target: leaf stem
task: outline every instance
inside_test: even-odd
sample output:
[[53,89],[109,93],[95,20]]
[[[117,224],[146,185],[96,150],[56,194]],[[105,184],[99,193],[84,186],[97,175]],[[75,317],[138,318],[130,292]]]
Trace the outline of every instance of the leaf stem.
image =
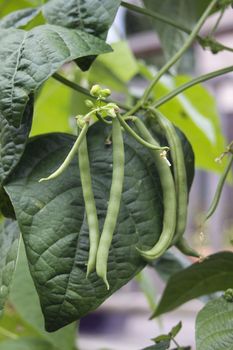
[[152,106],[153,108],[157,108],[163,104],[167,102],[184,91],[202,82],[210,80],[214,78],[225,74],[233,71],[233,65],[228,67],[211,72],[195,78],[184,84],[178,87],[166,95],[157,100]]
[[[97,99],[96,97],[92,96],[88,90],[77,84],[69,80],[61,75],[57,73],[54,73],[52,77],[56,80],[65,85],[76,91],[77,91],[87,96],[92,98]],[[110,99],[104,100],[106,99],[99,99],[104,102],[109,103],[109,102],[117,104],[120,108],[127,111],[128,109],[129,111],[131,107],[121,103],[122,102],[115,101]]]
[[208,16],[209,16],[214,6],[217,4],[218,0],[212,0],[209,5],[204,12],[195,26],[188,38],[184,44],[178,51],[158,72],[150,84],[146,89],[140,101],[142,105],[147,100],[150,95],[151,92],[156,84],[165,73],[180,59],[185,52],[191,45]]
[[182,349],[178,343],[173,336],[172,338],[171,336],[171,339],[177,347],[177,350],[182,350]]
[[13,333],[2,327],[0,327],[0,334],[7,337],[8,338],[13,339],[15,340],[19,338],[19,336],[17,334]]
[[157,12],[138,6],[122,1],[120,5],[128,9],[143,15],[145,15],[155,19],[163,22],[176,28],[181,30],[186,33],[189,34],[191,33],[191,30],[180,23],[178,23],[174,20]]
[[[174,27],[190,35],[193,31],[182,24],[175,21],[173,19],[156,12],[145,8],[128,3],[122,0],[121,5],[122,6],[137,13],[148,16],[154,19],[158,20]],[[205,39],[206,38],[199,35],[196,35],[196,38],[200,44],[204,48],[209,47],[212,51],[216,45],[218,46],[218,50],[224,50],[232,52],[233,48],[228,47],[224,45],[223,45],[214,39],[211,39],[209,34],[207,42]]]

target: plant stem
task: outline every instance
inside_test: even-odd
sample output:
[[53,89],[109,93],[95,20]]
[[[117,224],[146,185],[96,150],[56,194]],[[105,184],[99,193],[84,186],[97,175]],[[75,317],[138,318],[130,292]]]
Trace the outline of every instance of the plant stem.
[[[151,10],[131,4],[128,3],[122,0],[121,5],[122,6],[137,13],[148,16],[154,19],[158,20],[174,27],[188,34],[191,34],[192,30],[188,28],[182,24],[175,21],[173,19]],[[207,43],[204,47],[209,47],[211,51],[212,49],[215,45],[218,45],[219,50],[224,50],[232,52],[233,50],[233,49],[224,45],[223,45],[214,39],[213,41],[208,35],[208,46]],[[202,42],[203,43],[206,43],[205,38],[197,34],[196,38],[203,47]]]
[[153,108],[157,108],[163,104],[174,98],[174,97],[178,95],[182,92],[202,82],[210,80],[218,76],[220,76],[233,71],[233,65],[222,69],[211,72],[193,79],[186,83],[178,87],[166,95],[162,97],[158,100],[152,105]]
[[156,84],[163,75],[180,59],[185,52],[191,45],[208,16],[209,16],[213,8],[216,4],[218,0],[212,0],[209,5],[204,12],[192,31],[186,42],[184,44],[176,54],[160,69],[154,78],[151,83],[146,89],[141,99],[141,103],[143,104],[148,98],[151,92]]
[[[54,73],[52,77],[56,80],[65,85],[76,91],[77,91],[91,98],[97,99],[96,97],[92,96],[88,90],[77,84],[69,80],[57,73]],[[116,101],[109,99],[105,100],[103,99],[99,99],[102,101],[107,103],[110,102],[115,103],[122,109],[128,111],[126,110],[130,110],[130,107],[117,101]]]
[[161,14],[151,10],[149,10],[146,8],[141,7],[122,1],[120,5],[128,9],[143,15],[145,15],[168,24],[189,34],[191,33],[191,30],[183,25],[177,22],[171,18],[165,16]]
[[178,343],[173,336],[172,338],[171,338],[174,343],[177,347],[177,350],[181,350],[182,349]]
[[15,340],[19,338],[19,336],[17,334],[13,333],[2,327],[0,327],[0,334],[7,337],[8,338],[13,339]]

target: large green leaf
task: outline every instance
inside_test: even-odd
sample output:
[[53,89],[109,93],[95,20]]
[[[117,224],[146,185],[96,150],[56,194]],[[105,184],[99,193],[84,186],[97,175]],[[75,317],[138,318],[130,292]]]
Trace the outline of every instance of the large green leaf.
[[0,224],[0,317],[3,314],[4,306],[10,290],[13,275],[15,270],[18,253],[19,239],[19,231],[18,226],[16,221],[6,220]]
[[[15,274],[10,294],[10,300],[19,316],[22,320],[18,325],[22,325],[23,329],[30,327],[29,331],[21,333],[17,331],[17,326],[12,325],[12,321],[7,323],[5,319],[4,325],[7,329],[14,332],[18,335],[42,338],[51,345],[60,350],[73,350],[76,334],[76,325],[74,324],[67,326],[56,332],[52,333],[47,333],[44,329],[44,324],[40,306],[39,299],[30,274],[27,260],[23,244],[21,244],[19,257]],[[15,318],[13,314],[13,323]]]
[[0,61],[5,63],[0,66],[0,82],[1,86],[0,95],[0,128],[1,132],[0,143],[1,156],[0,169],[0,180],[3,181],[9,174],[17,163],[24,149],[25,143],[30,127],[29,117],[24,115],[25,109],[29,102],[29,95],[36,91],[41,85],[45,81],[59,68],[65,63],[73,60],[79,57],[106,52],[110,50],[109,46],[99,39],[80,30],[73,30],[51,25],[44,25],[35,28],[28,32],[17,29],[3,29],[0,33]]
[[198,314],[196,321],[196,350],[233,350],[233,302],[228,302],[223,296],[215,300],[210,301]]
[[[31,271],[39,296],[45,318],[47,330],[53,331],[97,308],[105,299],[135,276],[145,265],[135,247],[150,248],[158,238],[161,231],[162,221],[162,195],[153,159],[149,151],[125,135],[125,179],[121,207],[109,257],[108,268],[109,292],[94,272],[86,279],[86,268],[89,246],[88,231],[77,162],[77,158],[60,178],[50,182],[38,183],[39,179],[51,173],[61,162],[65,157],[74,141],[73,137],[61,134],[52,134],[37,138],[30,142],[17,169],[6,188],[14,205],[25,243]],[[112,147],[105,146],[105,140],[110,131],[98,122],[90,129],[88,141],[93,180],[93,186],[101,228],[105,217],[111,183],[112,163]]]
[[201,263],[198,262],[183,270],[171,276],[166,287],[159,304],[153,316],[158,316],[164,313],[172,310],[192,299],[196,298],[233,287],[233,252],[221,252],[210,256]]
[[137,62],[132,53],[131,49],[125,41],[122,41],[112,44],[113,52],[103,56],[99,56],[92,66],[88,73],[88,80],[90,84],[100,82],[110,88],[116,91],[122,91],[127,95],[128,91],[128,87],[127,85],[132,78],[138,73],[138,66]]
[[75,0],[64,1],[62,0],[51,0],[43,6],[43,13],[48,23],[57,25],[69,28],[77,28],[81,29],[98,37],[105,39],[108,30],[113,21],[116,14],[117,10],[120,5],[121,1],[119,0],[81,0],[83,1]]
[[[42,89],[41,89],[39,97],[36,101],[34,111],[33,121],[30,136],[52,132],[62,132],[71,133],[72,129],[70,119],[70,113],[69,113],[72,95],[73,91],[62,84],[51,78],[44,84]],[[79,105],[79,99],[74,91],[76,104]],[[77,114],[77,105],[74,113]]]
[[[107,36],[108,31],[114,20],[116,13],[121,2],[120,0],[70,0],[65,2],[62,0],[51,0],[43,6],[43,13],[48,23],[63,26],[69,28],[78,28],[97,37],[105,40]],[[82,70],[88,70],[95,58],[92,53],[91,56],[87,58],[79,58],[75,61]],[[60,11],[61,7],[63,11]]]

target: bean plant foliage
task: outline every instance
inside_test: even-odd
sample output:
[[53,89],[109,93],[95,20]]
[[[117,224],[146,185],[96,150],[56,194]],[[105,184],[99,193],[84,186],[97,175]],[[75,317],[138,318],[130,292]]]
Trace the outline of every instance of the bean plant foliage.
[[[226,291],[224,296],[207,304],[197,317],[196,338],[197,350],[230,349],[231,331],[223,337],[224,327],[232,327],[232,285],[231,278],[232,252],[220,252],[206,260],[188,244],[185,234],[189,195],[194,176],[195,157],[197,166],[220,173],[220,183],[207,217],[212,215],[218,203],[223,185],[232,165],[232,142],[226,149],[214,99],[200,83],[233,70],[231,66],[194,79],[178,75],[180,59],[196,39],[203,48],[207,47],[213,52],[230,49],[217,42],[213,36],[201,37],[199,31],[212,12],[222,13],[232,2],[228,0],[190,1],[144,1],[144,8],[116,0],[59,0],[37,1],[24,0],[16,2],[0,2],[0,250],[0,349],[52,349],[74,349],[75,327],[74,323],[95,310],[109,297],[141,272],[148,265],[168,284],[157,309],[152,311],[154,317],[177,307],[188,300],[218,291]],[[165,56],[165,65],[157,71],[134,57],[126,41],[111,45],[105,41],[120,7],[150,17],[160,37]],[[175,338],[183,326],[180,322],[168,334],[156,335],[153,345],[145,349],[169,349],[173,346],[181,349]],[[204,261],[188,267],[167,250],[175,245],[182,253]],[[138,98],[131,87],[134,78],[144,80],[148,85]],[[220,313],[223,307],[225,314],[220,318],[216,317],[213,326],[210,321],[212,313]],[[229,158],[228,165],[213,162],[217,156]],[[200,143],[209,156],[199,155]],[[192,8],[192,20],[186,20]],[[214,333],[220,326],[221,334]],[[211,282],[204,284],[205,277]],[[175,10],[177,22],[173,19]],[[76,116],[69,119],[69,114]]]

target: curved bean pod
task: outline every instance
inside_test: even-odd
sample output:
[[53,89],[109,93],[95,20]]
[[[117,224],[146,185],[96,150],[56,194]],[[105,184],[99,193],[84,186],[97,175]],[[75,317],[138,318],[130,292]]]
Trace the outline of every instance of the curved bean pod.
[[87,219],[89,230],[89,238],[90,242],[89,255],[87,267],[87,278],[90,273],[94,271],[96,266],[96,257],[98,248],[99,240],[99,227],[97,213],[94,196],[92,188],[92,184],[91,177],[89,160],[87,144],[86,135],[85,135],[79,147],[78,153],[79,165],[80,177],[81,181],[84,200]]
[[[153,144],[145,140],[141,137],[128,125],[124,119],[119,113],[117,116],[117,119],[118,117],[120,123],[125,130],[141,144],[146,147],[150,149],[157,150],[166,150],[166,151],[170,148],[166,147],[162,147],[158,144]],[[132,117],[132,119],[133,121],[137,119],[137,117]]]
[[[162,232],[158,241],[150,250],[144,251],[137,248],[141,255],[147,260],[153,260],[159,257],[169,248],[174,237],[175,230],[176,226],[176,198],[174,182],[170,168],[167,164],[161,157],[158,151],[151,150],[156,166],[159,176],[163,193],[164,212],[163,223],[163,227]],[[159,145],[150,133],[142,121],[138,117],[135,121],[135,125],[139,133],[146,141],[151,143],[158,147]]]
[[96,264],[96,271],[98,276],[102,278],[106,285],[107,289],[109,289],[109,284],[107,278],[107,266],[109,251],[115,229],[120,208],[121,199],[123,187],[124,177],[124,147],[121,126],[118,119],[114,118],[112,122],[112,133],[113,155],[113,163],[112,182],[110,192],[109,200],[106,217],[104,222],[103,229],[100,239],[97,255]]
[[187,180],[186,171],[184,157],[182,146],[180,139],[176,132],[175,128],[171,122],[162,115],[162,113],[154,109],[150,109],[154,117],[164,133],[169,145],[171,154],[174,175],[175,187],[176,191],[177,209],[177,214],[175,235],[173,240],[173,244],[179,241],[179,240],[183,235],[186,227],[187,217],[187,209],[188,197]]
[[176,244],[177,249],[179,249],[181,253],[183,253],[185,255],[194,257],[199,258],[201,258],[201,255],[188,244],[187,240],[183,237],[182,236]]
[[232,166],[233,162],[233,154],[230,154],[230,158],[229,159],[226,167],[225,170],[221,176],[219,180],[215,194],[211,204],[205,217],[205,221],[211,217],[215,211],[219,202],[224,184],[228,174]]
[[39,182],[46,181],[53,179],[54,179],[63,173],[69,165],[74,157],[81,143],[87,132],[89,125],[88,121],[87,123],[86,121],[79,135],[72,148],[68,154],[66,158],[59,168],[56,171],[46,178],[41,178],[39,181]]
[[177,201],[177,211],[176,228],[174,238],[172,244],[175,244],[176,246],[183,254],[195,257],[200,257],[200,254],[190,247],[187,241],[183,236],[186,227],[187,219],[187,210],[188,198],[187,179],[186,170],[184,156],[181,142],[179,137],[172,123],[167,119],[163,115],[160,111],[153,109],[149,109],[152,111],[153,115],[167,138],[170,149],[172,159]]

